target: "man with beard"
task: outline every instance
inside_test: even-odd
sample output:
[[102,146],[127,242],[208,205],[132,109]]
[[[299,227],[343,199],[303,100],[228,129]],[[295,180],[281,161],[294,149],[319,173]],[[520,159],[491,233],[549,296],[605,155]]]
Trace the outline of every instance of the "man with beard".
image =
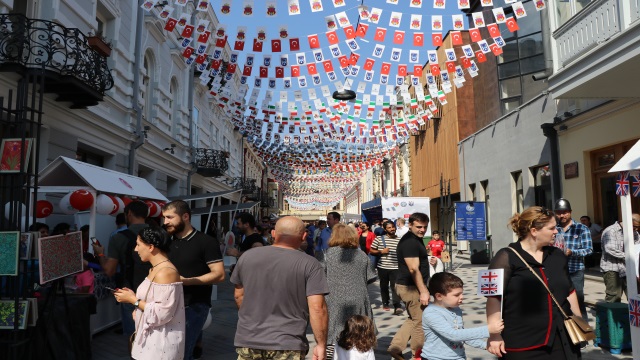
[[239,249],[233,248],[228,248],[226,254],[226,255],[238,258],[247,251],[255,247],[263,246],[263,239],[261,234],[256,231],[256,222],[254,216],[246,211],[237,215],[237,226],[240,231],[244,235],[240,244]]
[[[140,257],[134,251],[137,236],[140,231],[147,227],[145,220],[149,211],[148,206],[144,203],[140,201],[131,201],[124,209],[125,220],[128,227],[113,234],[109,241],[107,256],[105,256],[104,247],[95,242],[93,245],[94,253],[107,276],[112,277],[116,274],[118,268],[121,268],[116,277],[116,283],[118,287],[127,287],[134,291],[149,273],[150,263],[141,261]],[[134,304],[124,303],[120,303],[123,335],[130,337],[135,330],[135,325],[132,314],[135,309]]]
[[426,286],[430,277],[429,258],[423,239],[429,224],[429,216],[423,213],[413,213],[409,218],[409,231],[401,239],[397,247],[397,256],[399,272],[396,282],[396,291],[403,302],[409,316],[391,341],[388,351],[394,359],[404,359],[402,354],[410,337],[410,345],[413,355],[420,354],[424,339],[424,335],[422,327],[422,311],[429,304],[430,294]]
[[389,287],[391,288],[392,300],[394,308],[394,315],[401,315],[403,311],[400,303],[400,299],[395,289],[396,279],[398,274],[397,247],[400,239],[396,235],[396,228],[393,222],[389,221],[382,224],[382,226],[385,230],[385,234],[377,237],[373,242],[370,248],[370,254],[380,257],[377,267],[378,274],[380,281],[381,296],[383,304],[383,308],[386,312],[390,310],[389,295]]
[[[556,244],[564,244],[564,252],[568,260],[568,271],[575,289],[583,318],[588,321],[586,306],[584,300],[584,275],[585,271],[584,258],[593,252],[591,233],[588,227],[579,222],[574,221],[571,216],[572,212],[571,204],[565,198],[560,198],[555,203],[554,209],[557,220],[557,227]],[[557,241],[560,236],[565,241]]]
[[164,221],[164,226],[172,237],[171,251],[169,253],[169,259],[176,267],[181,276],[184,288],[185,313],[186,317],[185,352],[184,360],[192,360],[194,348],[210,309],[211,303],[212,284],[224,281],[224,267],[220,250],[219,241],[201,232],[194,229],[190,222],[191,216],[191,211],[188,204],[181,200],[176,200],[165,205],[162,210]]

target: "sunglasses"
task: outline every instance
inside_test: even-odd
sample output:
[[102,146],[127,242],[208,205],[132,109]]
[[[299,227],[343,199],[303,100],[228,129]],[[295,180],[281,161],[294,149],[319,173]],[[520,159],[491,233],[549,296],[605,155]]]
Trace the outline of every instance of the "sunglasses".
[[539,211],[539,212],[545,216],[552,217],[556,216],[555,215],[555,213],[547,208],[545,207],[541,207]]

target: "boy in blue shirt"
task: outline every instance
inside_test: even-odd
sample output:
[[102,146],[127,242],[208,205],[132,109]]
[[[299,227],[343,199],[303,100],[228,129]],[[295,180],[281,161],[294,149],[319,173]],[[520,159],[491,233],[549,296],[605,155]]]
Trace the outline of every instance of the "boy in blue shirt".
[[423,311],[422,324],[425,336],[425,340],[421,355],[422,359],[435,360],[453,360],[466,359],[464,347],[465,343],[471,346],[486,349],[486,339],[491,334],[500,334],[504,326],[503,320],[492,326],[482,326],[465,330],[460,306],[463,298],[463,281],[458,277],[448,272],[442,272],[431,276],[428,287],[429,291],[434,297],[435,301]]

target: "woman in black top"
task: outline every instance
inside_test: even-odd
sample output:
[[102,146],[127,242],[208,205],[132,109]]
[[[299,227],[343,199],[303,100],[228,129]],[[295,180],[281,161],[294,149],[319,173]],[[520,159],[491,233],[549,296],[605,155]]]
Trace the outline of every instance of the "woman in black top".
[[[544,286],[513,251],[504,247],[495,255],[488,269],[504,269],[503,316],[505,326],[502,335],[492,335],[489,339],[488,352],[505,359],[543,359],[548,360],[581,359],[579,347],[572,344],[564,327],[563,317]],[[555,216],[550,210],[536,206],[526,209],[520,214],[515,214],[511,219],[509,224],[518,237],[518,241],[508,246],[517,251],[546,283],[567,314],[581,315],[576,294],[569,276],[566,256],[561,251],[552,246],[557,233]],[[497,322],[501,318],[500,309],[500,296],[486,298],[487,323]]]

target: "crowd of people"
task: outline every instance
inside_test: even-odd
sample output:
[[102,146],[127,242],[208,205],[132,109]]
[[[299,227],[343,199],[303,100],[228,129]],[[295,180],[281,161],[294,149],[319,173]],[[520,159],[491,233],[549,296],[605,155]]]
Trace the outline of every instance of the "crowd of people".
[[[584,216],[577,222],[572,219],[569,200],[558,199],[553,211],[535,206],[514,215],[508,223],[518,240],[495,254],[488,269],[503,269],[504,288],[502,296],[488,296],[486,304],[487,326],[465,329],[460,308],[464,295],[464,284],[460,278],[444,271],[442,256],[447,249],[438,231],[432,231],[430,240],[425,244],[430,217],[419,212],[402,219],[344,224],[338,212],[328,212],[326,219],[308,224],[293,216],[275,218],[264,216],[259,223],[250,213],[239,213],[234,217],[231,230],[225,235],[212,228],[205,234],[192,226],[190,204],[179,200],[168,203],[162,209],[162,220],[160,224],[149,218],[147,204],[137,201],[130,202],[116,219],[116,230],[111,234],[107,249],[98,241],[93,241],[93,251],[89,252],[88,226],[82,226],[85,270],[73,277],[79,292],[93,292],[93,273],[99,271],[115,279],[117,287],[112,294],[121,306],[122,332],[130,341],[130,352],[133,359],[199,359],[202,355],[202,329],[211,307],[212,285],[225,280],[223,256],[234,257],[238,262],[229,274],[239,312],[234,343],[239,360],[270,359],[303,359],[310,350],[315,359],[374,359],[377,331],[368,287],[378,279],[382,309],[405,318],[386,350],[393,359],[403,359],[408,346],[414,359],[465,359],[464,344],[485,349],[491,354],[506,359],[579,359],[582,344],[572,344],[564,328],[564,313],[587,317],[584,301],[584,258],[593,252],[592,238],[600,239],[603,252],[600,265],[606,287],[606,302],[620,301],[626,292],[624,236],[622,224],[617,222],[603,229]],[[639,243],[640,215],[633,214],[634,239]],[[63,234],[72,230],[70,224],[60,223],[50,234]],[[49,226],[39,223],[33,228],[44,236],[49,235]],[[306,334],[309,325],[317,345],[310,349]],[[231,235],[236,246],[228,246],[218,241]]]

